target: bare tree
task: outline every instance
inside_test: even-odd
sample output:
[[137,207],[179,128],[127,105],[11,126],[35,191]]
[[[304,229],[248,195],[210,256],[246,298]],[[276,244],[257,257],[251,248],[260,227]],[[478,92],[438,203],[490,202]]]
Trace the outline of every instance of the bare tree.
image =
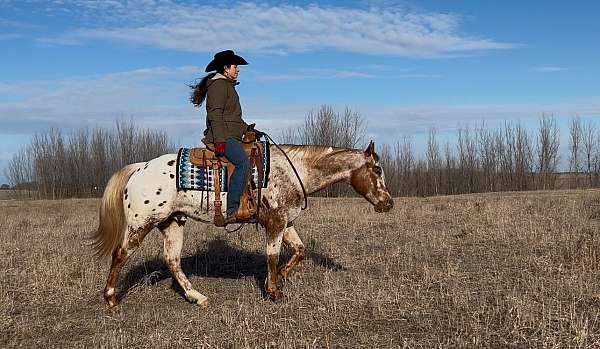
[[600,186],[600,130],[597,130],[595,135],[596,143],[595,141],[596,147],[596,151],[593,152],[592,165],[592,169],[593,177],[592,179],[593,187],[597,187]]
[[111,135],[106,129],[98,128],[92,132],[90,143],[90,151],[91,155],[90,164],[90,172],[91,177],[90,184],[92,196],[99,196],[104,190],[104,186],[108,181],[111,174],[118,169],[113,168],[109,158],[109,154],[112,154],[111,149]]
[[316,111],[310,110],[304,122],[300,127],[298,133],[298,139],[303,144],[327,145],[331,146],[349,148],[355,148],[362,142],[362,138],[365,132],[365,126],[364,121],[360,114],[354,111],[349,108],[345,108],[343,114],[336,113],[332,106],[324,105]]
[[457,168],[457,160],[450,142],[448,140],[445,144],[444,159],[445,157],[444,180],[444,186],[445,184],[444,194],[454,194],[459,193],[458,185],[459,179]]
[[482,124],[478,131],[478,138],[477,136],[479,151],[479,155],[481,166],[483,186],[484,191],[497,191],[498,154],[498,150],[496,141],[497,137]]
[[355,111],[346,106],[342,115],[338,117],[338,128],[340,128],[340,146],[347,148],[356,148],[363,140],[363,136],[366,132],[366,127],[365,122],[361,115]]
[[470,193],[476,191],[476,180],[478,164],[476,139],[472,137],[468,128],[461,129],[458,130],[458,142],[457,146],[458,150],[458,154],[459,168],[462,174],[463,179],[462,184],[462,192]]
[[574,178],[574,186],[578,188],[578,178],[581,167],[581,151],[582,133],[582,129],[581,120],[579,116],[575,116],[571,121],[569,129],[569,148],[570,152],[569,163],[569,171],[573,174]]
[[544,189],[549,189],[554,188],[554,184],[556,179],[556,174],[559,158],[560,133],[555,118],[550,116],[542,116],[540,119],[540,123],[537,140],[537,173],[539,177],[539,188]]
[[595,162],[598,157],[598,140],[596,137],[597,132],[596,127],[594,123],[589,121],[583,125],[582,132],[582,148],[584,157],[585,165],[585,171],[587,175],[588,179],[588,185],[591,187],[595,187],[598,185],[597,176],[597,171],[596,170],[597,166]]
[[505,122],[503,127],[496,140],[496,145],[499,156],[499,175],[501,182],[501,190],[516,190],[516,186],[514,184],[515,175],[514,154],[514,128],[511,123]]
[[386,144],[382,144],[378,149],[379,161],[385,172],[386,184],[391,193],[397,193],[399,188],[399,178],[400,174],[398,173],[397,160],[395,156],[394,151],[390,146]]
[[513,147],[514,147],[515,161],[516,186],[518,190],[531,190],[533,162],[533,156],[531,138],[526,129],[519,123],[517,123],[514,129],[515,131],[515,135]]
[[431,186],[431,194],[439,195],[440,191],[440,173],[441,167],[439,146],[436,137],[436,132],[434,128],[430,128],[427,146],[427,154],[426,152],[427,162],[428,176],[430,180]]
[[299,142],[299,133],[297,128],[295,127],[289,127],[291,128],[286,128],[281,131],[281,135],[279,138],[280,143],[285,144],[295,144]]
[[[365,122],[359,113],[346,107],[343,113],[338,113],[330,105],[322,105],[317,111],[313,110],[309,111],[303,123],[296,132],[292,130],[284,131],[284,138],[294,141],[298,140],[302,144],[325,145],[336,147],[349,148],[356,148],[360,146],[366,132]],[[322,190],[319,195],[333,196],[345,195],[349,193],[347,186],[341,185],[335,185]]]
[[30,146],[25,146],[17,151],[9,161],[5,170],[10,186],[14,189],[14,193],[16,198],[32,197],[33,193],[35,192],[36,186],[34,182],[34,174],[32,154]]
[[416,161],[411,138],[407,136],[403,136],[402,143],[397,144],[397,160],[401,184],[399,189],[402,194],[412,196],[417,195],[415,179],[414,173],[416,165]]

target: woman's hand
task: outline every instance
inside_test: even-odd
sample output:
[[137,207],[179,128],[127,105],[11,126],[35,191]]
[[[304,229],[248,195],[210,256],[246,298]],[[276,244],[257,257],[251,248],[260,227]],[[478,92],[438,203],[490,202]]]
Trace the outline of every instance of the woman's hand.
[[214,152],[216,157],[221,157],[225,156],[225,148],[226,150],[225,142],[216,142],[214,143],[214,147],[215,151]]

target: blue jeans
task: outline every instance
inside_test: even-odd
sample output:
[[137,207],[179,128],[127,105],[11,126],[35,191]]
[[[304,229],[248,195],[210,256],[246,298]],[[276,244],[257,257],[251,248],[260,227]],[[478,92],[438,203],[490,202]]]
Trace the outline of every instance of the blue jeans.
[[249,170],[250,162],[241,144],[241,142],[233,138],[229,137],[226,141],[225,154],[226,158],[235,166],[233,173],[231,174],[227,197],[227,214],[233,214],[237,210],[240,204],[240,198],[243,191],[244,190],[246,175]]

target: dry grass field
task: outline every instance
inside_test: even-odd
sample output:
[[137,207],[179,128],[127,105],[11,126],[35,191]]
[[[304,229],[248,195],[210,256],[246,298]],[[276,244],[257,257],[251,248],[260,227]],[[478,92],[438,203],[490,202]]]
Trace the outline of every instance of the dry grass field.
[[12,190],[0,190],[0,200],[7,200],[11,199],[14,195]]
[[0,347],[124,347],[287,348],[337,347],[354,348],[538,347],[543,348],[600,347],[600,232],[600,191],[585,191],[484,194],[449,197],[396,199],[393,212],[377,215],[369,204],[359,199],[314,199],[296,226],[310,253],[285,284],[286,299],[278,304],[265,299],[262,287],[266,270],[262,235],[251,228],[232,234],[196,223],[187,223],[182,265],[194,285],[211,300],[208,309],[187,303],[162,262],[162,246],[158,231],[150,235],[122,273],[118,286],[122,303],[114,310],[107,309],[101,297],[109,262],[92,258],[86,237],[96,228],[99,200],[27,201],[0,201],[0,264],[3,276],[0,280]]

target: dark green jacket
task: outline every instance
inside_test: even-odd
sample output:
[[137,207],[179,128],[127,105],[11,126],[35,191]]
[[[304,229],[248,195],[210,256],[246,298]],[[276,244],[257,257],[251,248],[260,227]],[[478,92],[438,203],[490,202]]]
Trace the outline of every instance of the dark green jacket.
[[207,87],[206,106],[207,115],[206,122],[207,128],[204,132],[205,137],[201,140],[206,144],[223,141],[230,137],[241,140],[244,133],[249,126],[242,120],[242,112],[238,94],[235,89],[236,81],[229,79],[221,74],[217,73],[208,83]]

